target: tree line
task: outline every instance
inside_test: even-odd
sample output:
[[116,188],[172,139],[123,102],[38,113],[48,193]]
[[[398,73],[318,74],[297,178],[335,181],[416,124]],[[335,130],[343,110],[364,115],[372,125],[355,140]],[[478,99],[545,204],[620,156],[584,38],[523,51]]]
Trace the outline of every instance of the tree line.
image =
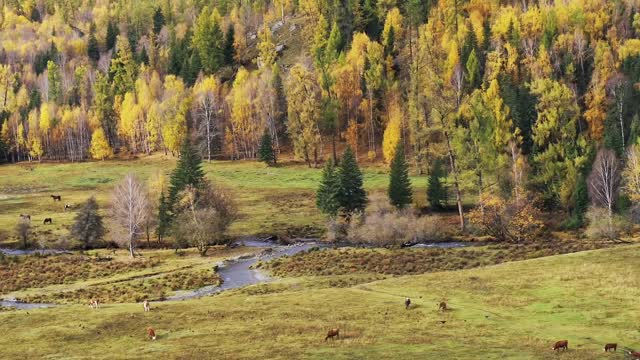
[[[599,151],[612,150],[623,169],[631,166],[627,152],[636,144],[639,133],[640,13],[635,1],[570,0],[565,2],[453,0],[270,1],[255,3],[216,2],[207,6],[190,0],[122,2],[52,1],[7,2],[2,14],[1,33],[14,35],[2,39],[3,50],[0,56],[1,156],[8,161],[51,159],[79,160],[108,158],[115,153],[149,153],[157,151],[178,155],[184,139],[194,134],[201,154],[208,159],[219,156],[235,159],[262,157],[261,145],[267,132],[275,155],[287,150],[311,166],[319,166],[328,156],[337,160],[339,149],[349,146],[357,159],[392,163],[397,149],[402,148],[415,172],[429,176],[429,202],[434,208],[453,202],[459,213],[461,229],[466,225],[464,202],[485,202],[494,195],[511,204],[525,204],[535,196],[540,208],[565,211],[569,216],[567,226],[581,225],[590,200],[588,183]],[[282,58],[282,44],[297,50],[295,62]],[[281,43],[291,35],[298,43]]]

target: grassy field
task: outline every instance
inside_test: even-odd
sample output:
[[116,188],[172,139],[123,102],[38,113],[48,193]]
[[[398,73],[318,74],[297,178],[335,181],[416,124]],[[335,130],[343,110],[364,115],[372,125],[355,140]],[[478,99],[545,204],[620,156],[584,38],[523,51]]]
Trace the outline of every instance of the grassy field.
[[[617,342],[620,347],[640,348],[638,297],[640,293],[640,246],[634,245],[509,263],[477,269],[397,277],[365,283],[377,279],[366,274],[326,277],[289,278],[197,300],[154,304],[151,313],[144,313],[140,304],[107,305],[95,312],[84,306],[66,306],[50,309],[0,312],[0,358],[147,358],[312,359],[622,359],[622,353],[603,354],[603,343]],[[557,355],[550,349],[553,341],[568,338],[570,351]],[[343,339],[323,342],[327,328],[340,327]],[[159,336],[156,341],[146,340],[146,326],[154,326]],[[436,302],[446,300],[452,310],[442,313],[437,311]],[[404,296],[411,296],[415,305],[409,310],[404,310]],[[331,286],[327,280],[345,280],[342,287]]]
[[[175,158],[158,155],[153,156],[131,161],[114,161],[58,164],[54,163],[9,165],[0,165],[0,231],[4,233],[5,243],[13,241],[13,230],[20,214],[30,214],[38,237],[42,239],[54,240],[65,234],[75,214],[71,211],[64,212],[64,203],[79,204],[94,194],[103,208],[108,205],[113,187],[126,173],[133,172],[146,182],[160,174],[168,175],[175,166]],[[323,219],[315,207],[315,193],[322,169],[310,169],[303,165],[289,164],[285,166],[271,168],[253,161],[214,161],[203,165],[208,178],[233,190],[238,202],[240,217],[230,230],[230,236],[243,236],[261,234],[271,234],[305,236],[317,236],[322,233]],[[365,188],[370,191],[384,191],[388,182],[387,169],[380,167],[369,167],[364,169]],[[425,204],[426,177],[412,177],[416,201]],[[49,196],[53,194],[61,194],[62,202],[54,202]],[[53,225],[43,225],[42,220],[47,217],[53,218]],[[0,232],[0,242],[3,236]]]

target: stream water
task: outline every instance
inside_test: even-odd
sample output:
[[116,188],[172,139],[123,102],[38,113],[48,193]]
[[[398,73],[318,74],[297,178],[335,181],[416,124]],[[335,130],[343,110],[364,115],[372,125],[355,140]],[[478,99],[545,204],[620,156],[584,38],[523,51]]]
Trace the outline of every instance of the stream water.
[[[319,242],[313,239],[301,239],[292,245],[280,245],[270,241],[252,240],[245,240],[235,243],[240,246],[264,248],[265,250],[255,255],[243,256],[227,260],[217,264],[217,271],[223,282],[220,286],[210,285],[194,290],[177,291],[174,295],[168,297],[163,301],[172,301],[192,299],[246,286],[271,281],[270,277],[259,270],[250,268],[259,261],[270,261],[285,256],[291,256],[315,247],[326,248],[330,246]],[[57,305],[51,304],[27,303],[17,301],[13,299],[0,299],[0,306],[11,307],[19,309],[30,309],[51,307]],[[409,248],[455,248],[471,246],[475,244],[460,242],[442,242],[438,243],[421,243],[413,245]],[[0,249],[0,252],[10,255],[27,255],[41,250],[27,251]],[[53,253],[60,252],[54,250]]]

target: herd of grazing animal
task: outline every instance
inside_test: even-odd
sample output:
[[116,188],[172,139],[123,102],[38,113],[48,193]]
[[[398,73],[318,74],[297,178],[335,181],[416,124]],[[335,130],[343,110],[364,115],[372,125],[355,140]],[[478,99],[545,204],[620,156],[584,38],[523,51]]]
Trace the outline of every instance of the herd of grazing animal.
[[[26,221],[31,221],[31,215],[29,214],[20,214],[19,216],[21,220]],[[43,223],[45,225],[49,225],[53,224],[53,219],[50,217],[46,217],[48,218],[44,218]],[[50,195],[54,202],[60,202],[62,198],[61,195]],[[68,210],[73,209],[73,205],[68,203],[65,203],[64,208],[64,213]]]

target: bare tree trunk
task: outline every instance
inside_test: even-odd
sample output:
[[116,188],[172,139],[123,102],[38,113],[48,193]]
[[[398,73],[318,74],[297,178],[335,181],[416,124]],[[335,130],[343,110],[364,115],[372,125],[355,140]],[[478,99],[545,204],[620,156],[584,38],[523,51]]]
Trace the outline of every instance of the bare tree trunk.
[[445,130],[444,133],[446,141],[449,160],[452,173],[454,177],[454,189],[456,196],[456,201],[458,209],[459,216],[460,230],[463,231],[465,230],[465,222],[462,201],[460,188],[459,186],[458,173],[452,148],[450,142],[449,132]]

